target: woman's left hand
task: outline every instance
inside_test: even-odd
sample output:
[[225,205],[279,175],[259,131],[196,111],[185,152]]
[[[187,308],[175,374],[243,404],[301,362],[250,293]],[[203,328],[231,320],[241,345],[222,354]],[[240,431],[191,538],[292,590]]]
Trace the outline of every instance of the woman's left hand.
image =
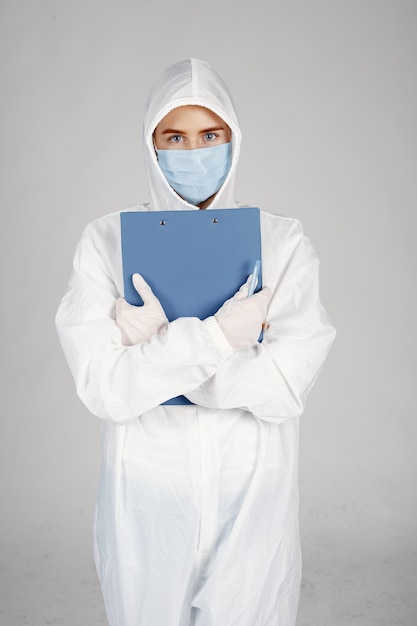
[[127,346],[150,341],[151,337],[157,334],[162,334],[166,329],[168,320],[162,306],[150,287],[140,274],[134,274],[132,280],[135,288],[141,297],[144,303],[142,306],[135,306],[130,304],[122,297],[118,298],[116,302],[116,317],[115,322],[121,333],[121,340],[122,344]]

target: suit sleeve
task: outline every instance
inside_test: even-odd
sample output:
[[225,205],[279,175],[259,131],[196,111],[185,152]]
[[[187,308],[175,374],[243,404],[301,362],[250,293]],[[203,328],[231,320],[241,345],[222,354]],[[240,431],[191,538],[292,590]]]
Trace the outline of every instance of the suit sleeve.
[[269,329],[265,331],[263,342],[250,349],[235,353],[222,364],[214,374],[196,389],[186,395],[194,403],[207,407],[225,409],[239,408],[250,412],[260,419],[277,423],[299,415],[303,412],[307,396],[317,378],[335,336],[335,331],[320,301],[319,292],[319,263],[310,242],[303,234],[301,224],[293,219],[290,230],[275,237],[270,228],[264,230],[262,234],[265,253],[263,260],[264,274],[264,284],[270,287],[273,295],[268,312]]
[[182,318],[170,323],[164,335],[156,335],[149,342],[131,346],[122,346],[120,338],[120,333],[115,323],[115,301],[120,294],[114,279],[112,263],[97,233],[90,225],[84,233],[75,253],[72,277],[67,291],[60,304],[56,317],[56,324],[59,338],[75,382],[78,395],[91,412],[101,418],[122,423],[126,423],[171,398],[183,394],[200,385],[218,369],[219,365],[234,352],[213,317],[203,321],[196,318]]

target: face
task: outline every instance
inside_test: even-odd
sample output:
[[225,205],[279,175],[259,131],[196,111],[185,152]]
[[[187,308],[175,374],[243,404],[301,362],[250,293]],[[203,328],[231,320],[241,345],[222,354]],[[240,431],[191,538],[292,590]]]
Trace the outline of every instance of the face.
[[188,150],[209,147],[231,142],[231,129],[220,117],[210,110],[201,106],[188,105],[173,109],[165,116],[157,126],[154,132],[154,142],[157,149],[166,150]]

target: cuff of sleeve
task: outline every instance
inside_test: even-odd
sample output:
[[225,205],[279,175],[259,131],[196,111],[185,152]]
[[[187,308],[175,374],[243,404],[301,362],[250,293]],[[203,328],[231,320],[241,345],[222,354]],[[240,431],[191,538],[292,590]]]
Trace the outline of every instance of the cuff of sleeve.
[[213,344],[220,357],[224,359],[228,358],[233,355],[234,351],[233,347],[228,341],[216,319],[213,317],[207,317],[203,322],[205,328],[213,342]]

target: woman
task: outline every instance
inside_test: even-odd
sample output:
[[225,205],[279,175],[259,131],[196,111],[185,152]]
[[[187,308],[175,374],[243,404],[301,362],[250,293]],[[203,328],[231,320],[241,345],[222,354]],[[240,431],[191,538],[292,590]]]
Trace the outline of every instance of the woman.
[[[307,394],[317,377],[335,334],[318,296],[318,261],[297,220],[261,213],[263,290],[247,298],[247,285],[214,316],[207,319],[181,318],[169,323],[158,300],[139,274],[134,282],[146,305],[133,308],[122,299],[123,285],[120,246],[120,212],[98,219],[87,227],[75,254],[73,275],[57,314],[57,329],[81,398],[92,413],[102,418],[102,462],[97,501],[95,529],[96,563],[110,626],[295,626],[301,571],[298,520],[298,425]],[[145,158],[151,201],[136,210],[190,210],[237,207],[233,187],[241,140],[238,121],[228,89],[216,73],[203,61],[188,59],[169,67],[155,84],[147,101],[144,128]],[[161,406],[162,401],[184,394],[195,404],[187,406]],[[262,343],[257,341],[262,323],[267,322]]]

